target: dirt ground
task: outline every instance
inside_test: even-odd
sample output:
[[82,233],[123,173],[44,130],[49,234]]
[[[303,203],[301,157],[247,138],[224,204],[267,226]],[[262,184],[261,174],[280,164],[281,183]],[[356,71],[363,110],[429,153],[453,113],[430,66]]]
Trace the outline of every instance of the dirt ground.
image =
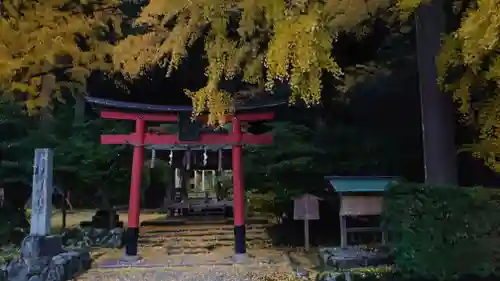
[[[66,221],[67,227],[71,227],[78,226],[81,221],[90,221],[96,210],[86,209],[84,210],[73,210],[73,212],[67,214]],[[147,220],[155,219],[166,215],[164,214],[149,210],[145,210],[141,212],[140,218],[141,222]],[[52,215],[52,228],[56,230],[60,228],[62,224],[62,212],[58,212]],[[127,226],[128,222],[128,216],[127,211],[118,211],[119,219],[124,222],[124,226]]]
[[306,251],[301,248],[292,248],[287,251],[291,263],[296,267],[311,271],[313,271],[318,268],[321,263],[318,254],[318,250],[315,248],[310,249],[310,251]]

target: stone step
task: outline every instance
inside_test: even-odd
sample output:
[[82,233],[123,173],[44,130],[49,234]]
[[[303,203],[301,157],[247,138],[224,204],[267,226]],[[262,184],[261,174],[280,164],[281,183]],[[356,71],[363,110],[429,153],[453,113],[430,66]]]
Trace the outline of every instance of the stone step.
[[[140,234],[140,239],[160,239],[158,238],[166,239],[181,240],[179,239],[186,240],[198,240],[203,238],[210,239],[222,239],[225,237],[233,237],[235,232],[225,232],[223,233],[200,233],[196,235],[188,235],[184,234],[176,235],[146,235]],[[269,235],[265,232],[247,232],[245,237],[269,237]]]
[[210,250],[208,249],[193,249],[189,250],[167,250],[167,254],[170,255],[193,255],[202,254],[206,254],[210,253]]
[[[145,231],[140,233],[139,242],[142,247],[164,248],[169,255],[184,254],[206,254],[217,248],[234,247],[234,231],[232,225],[205,225],[201,226],[191,225],[186,225],[182,226],[166,226],[144,227]],[[271,245],[271,240],[266,232],[268,224],[251,224],[247,226],[246,236],[247,248],[264,248]]]
[[[162,224],[157,221],[147,225],[142,225],[139,240],[140,247],[154,247],[161,251],[164,249],[169,255],[184,254],[195,254],[208,253],[217,248],[234,247],[234,227],[231,219],[227,219],[215,216],[209,217],[205,219],[199,217],[179,219],[180,224]],[[247,248],[265,248],[271,245],[271,240],[267,232],[269,221],[265,218],[259,217],[252,217],[247,221],[246,234]],[[176,218],[168,217],[163,222],[175,222]]]
[[[184,247],[170,248],[166,248],[166,252],[170,254],[184,254],[196,252],[199,253],[208,253],[216,249],[225,248],[230,248],[234,246],[232,245],[208,245],[210,246],[190,247]],[[247,243],[247,248],[250,249],[263,248],[264,245],[260,245],[250,244]]]
[[[202,237],[211,238],[233,237],[235,232],[231,231],[232,232],[220,232],[216,233],[214,232],[210,233],[208,232],[204,233],[188,234],[177,234],[159,235],[155,234],[155,235],[140,234],[139,238],[149,239],[153,239],[161,237],[167,239],[173,239],[180,240],[178,239],[190,240],[202,238]],[[259,232],[254,232],[250,231],[245,233],[247,237],[270,237],[265,231]]]
[[[163,226],[145,227],[141,228],[141,233],[154,233],[162,235],[164,234],[173,233],[177,234],[187,232],[196,232],[219,231],[233,231],[234,227],[233,225],[224,225],[187,225],[167,226],[169,225]],[[246,226],[246,231],[261,230],[265,230],[270,226],[267,224],[250,224]]]
[[[234,241],[229,241],[225,243],[213,243],[193,244],[183,244],[167,246],[166,248],[171,249],[183,249],[200,248],[213,249],[223,247],[233,247],[234,245]],[[247,242],[247,246],[251,247],[267,245],[271,243],[267,241],[260,241],[258,242]]]
[[[222,235],[231,234],[235,233],[233,227],[225,229],[200,229],[190,230],[168,231],[142,232],[141,235],[143,237],[155,236],[176,237],[202,236],[209,235]],[[246,231],[247,234],[267,234],[267,229],[263,227],[259,228],[247,228]]]
[[[179,238],[181,239],[165,238],[139,238],[139,243],[154,243],[160,241],[167,243],[188,243],[186,244],[195,243],[223,243],[228,242],[232,243],[234,240],[234,236],[228,236],[224,237],[202,237],[198,239],[185,239]],[[269,237],[263,236],[247,236],[246,239],[248,241],[270,241]]]
[[[235,227],[231,225],[227,225],[201,226],[193,226],[187,227],[183,226],[171,227],[163,227],[145,228],[141,228],[141,232],[146,233],[156,233],[161,234],[174,233],[178,233],[206,231],[232,231]],[[249,231],[254,230],[264,230],[268,228],[268,225],[247,225],[245,229]]]
[[[234,241],[229,241],[225,243],[203,243],[183,244],[163,243],[159,242],[152,244],[141,244],[141,247],[146,248],[151,247],[156,248],[160,248],[164,249],[169,252],[193,251],[198,250],[208,251],[213,250],[217,248],[228,247],[234,247]],[[266,241],[247,241],[246,245],[249,248],[261,248],[264,246],[270,245],[270,242]]]
[[[229,218],[225,218],[221,216],[201,216],[179,217],[166,217],[164,218],[158,219],[145,221],[141,222],[141,226],[148,227],[177,227],[173,229],[176,229],[190,227],[215,227],[213,226],[222,227],[232,227],[234,223],[233,219]],[[248,226],[255,225],[268,225],[270,220],[263,218],[252,218],[247,218],[246,222]]]

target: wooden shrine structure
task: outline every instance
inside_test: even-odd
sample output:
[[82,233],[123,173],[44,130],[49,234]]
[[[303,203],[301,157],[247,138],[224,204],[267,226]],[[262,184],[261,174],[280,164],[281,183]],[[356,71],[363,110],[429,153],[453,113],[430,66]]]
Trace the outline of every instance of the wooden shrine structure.
[[393,183],[397,181],[396,177],[372,176],[357,177],[341,176],[330,176],[325,178],[331,185],[339,195],[340,199],[340,207],[339,214],[341,243],[341,247],[345,249],[348,245],[348,234],[353,233],[372,232],[381,234],[381,243],[385,244],[387,240],[387,232],[385,228],[382,224],[358,227],[347,225],[347,217],[354,218],[372,216],[378,216],[382,213],[383,207],[383,192]]
[[[134,258],[138,256],[141,175],[144,163],[144,149],[150,147],[160,148],[163,144],[165,149],[176,149],[188,150],[192,148],[212,145],[230,147],[232,159],[233,200],[235,255],[242,255],[246,254],[245,231],[245,196],[242,160],[242,146],[246,144],[261,145],[271,144],[273,139],[272,135],[267,133],[256,135],[245,132],[241,129],[247,122],[262,121],[269,121],[274,119],[274,113],[269,109],[287,102],[282,102],[253,106],[235,108],[234,115],[226,115],[226,122],[231,123],[232,128],[230,132],[207,131],[205,125],[206,115],[201,115],[195,121],[191,120],[192,106],[167,106],[151,105],[117,101],[95,98],[87,98],[87,102],[102,109],[100,115],[103,119],[126,120],[135,122],[135,131],[129,134],[106,134],[101,136],[101,144],[127,144],[133,146],[133,156],[129,203],[127,236],[125,243],[126,249],[125,253],[126,257]],[[151,123],[173,123],[178,125],[178,134],[171,134],[150,130]]]

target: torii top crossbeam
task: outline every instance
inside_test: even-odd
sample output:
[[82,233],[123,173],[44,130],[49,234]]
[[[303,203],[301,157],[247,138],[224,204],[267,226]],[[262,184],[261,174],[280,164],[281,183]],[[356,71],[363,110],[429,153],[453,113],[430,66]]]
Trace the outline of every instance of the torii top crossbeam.
[[[228,146],[240,144],[247,144],[264,145],[272,143],[272,134],[267,134],[255,135],[248,133],[235,134],[207,133],[200,134],[199,139],[191,141],[186,141],[180,140],[178,134],[150,133],[145,127],[140,135],[137,131],[131,134],[101,135],[101,144],[124,144],[139,145],[151,148],[155,147],[167,149],[190,149],[190,146],[197,148],[201,146]],[[87,102],[108,108],[101,111],[101,117],[106,119],[125,120],[143,120],[143,122],[170,123],[178,122],[180,117],[180,112],[190,112],[193,108],[189,106],[163,106],[116,101],[96,98],[87,98]],[[245,106],[237,108],[235,114],[226,116],[226,122],[234,124],[236,120],[239,126],[242,122],[263,121],[269,121],[274,119],[274,112],[249,112],[257,109],[261,110],[277,106],[284,104],[284,102],[273,103],[255,106]],[[206,115],[202,115],[197,118],[202,121],[206,120]],[[120,111],[116,108],[124,110],[132,110],[132,112]]]

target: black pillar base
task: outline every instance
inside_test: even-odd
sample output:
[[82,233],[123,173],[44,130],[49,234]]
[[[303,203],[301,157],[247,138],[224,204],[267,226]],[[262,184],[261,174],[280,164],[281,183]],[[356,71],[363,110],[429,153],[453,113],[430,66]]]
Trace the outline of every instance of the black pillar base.
[[126,247],[125,252],[126,256],[137,256],[138,252],[138,248],[139,228],[137,227],[129,227],[127,230],[125,244]]
[[245,225],[240,225],[242,226],[234,226],[234,233],[235,249],[235,253],[238,254],[245,254],[246,252],[246,243],[245,234],[246,230],[245,229]]

